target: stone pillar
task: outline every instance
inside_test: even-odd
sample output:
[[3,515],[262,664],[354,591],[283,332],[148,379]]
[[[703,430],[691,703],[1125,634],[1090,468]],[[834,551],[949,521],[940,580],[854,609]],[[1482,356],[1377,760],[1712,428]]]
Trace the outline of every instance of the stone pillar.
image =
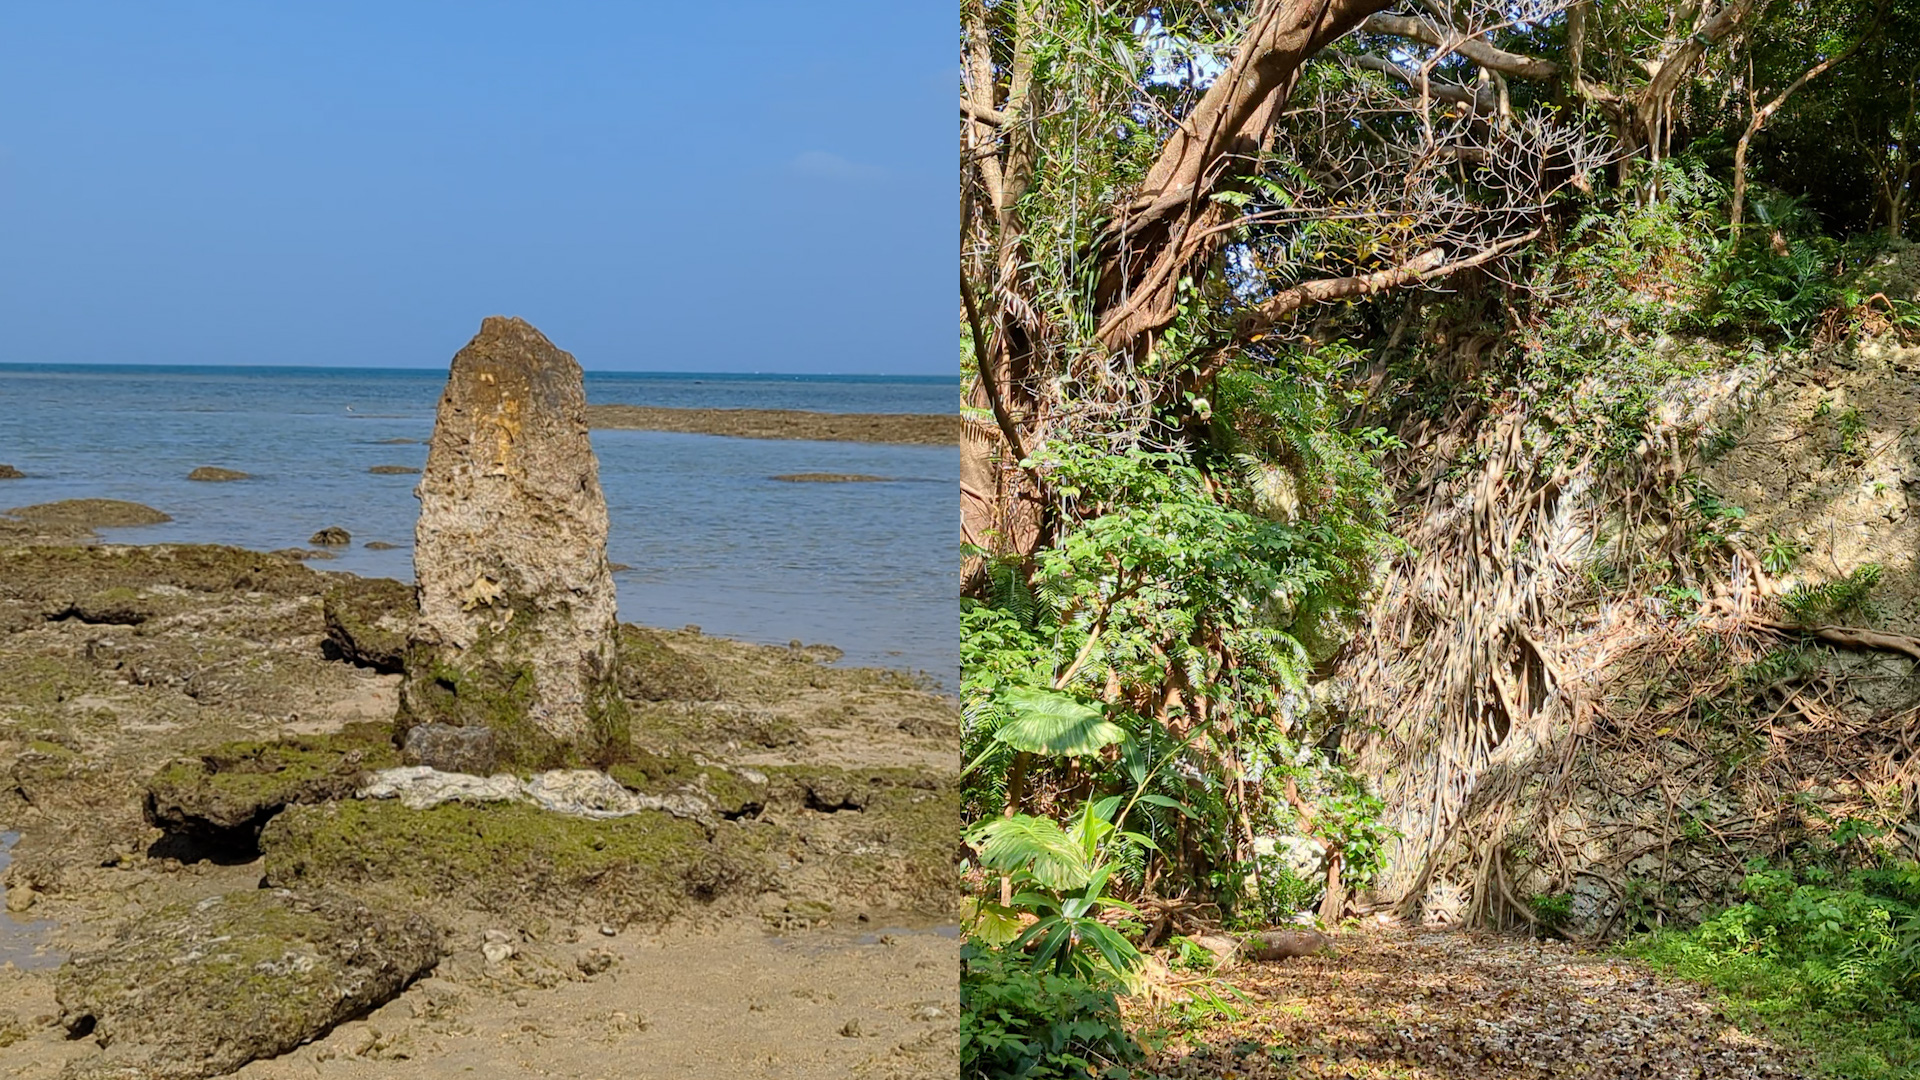
[[607,557],[608,516],[589,439],[581,369],[575,360],[520,318],[488,317],[475,337],[454,357],[417,494],[421,504],[414,555],[421,618],[407,653],[398,732],[409,745],[453,747],[470,772],[476,763],[535,768],[611,760],[624,752],[628,737],[625,709],[617,691],[616,596]]

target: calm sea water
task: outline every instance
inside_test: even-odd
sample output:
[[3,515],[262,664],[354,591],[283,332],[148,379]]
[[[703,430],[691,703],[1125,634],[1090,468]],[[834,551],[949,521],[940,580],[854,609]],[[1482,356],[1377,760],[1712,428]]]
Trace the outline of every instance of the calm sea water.
[[[925,671],[949,687],[957,685],[957,621],[954,578],[958,467],[957,448],[731,438],[646,431],[595,431],[592,435],[611,518],[610,556],[634,568],[615,575],[623,619],[664,628],[695,624],[710,633],[769,644],[800,640],[838,646],[852,663]],[[422,466],[445,371],[338,369],[0,365],[0,461],[28,473],[27,479],[0,481],[0,508],[78,497],[124,498],[157,507],[176,519],[163,526],[101,530],[114,543],[217,542],[261,549],[303,546],[320,527],[344,526],[355,542],[315,568],[410,580],[416,476],[369,474],[375,464]],[[950,412],[956,409],[956,381],[937,378],[588,373],[590,403],[858,412]],[[771,476],[801,472],[863,473],[893,478],[887,483],[799,484],[774,481]],[[229,483],[190,483],[185,475],[201,464],[244,470],[253,479]],[[377,552],[361,545],[378,539],[401,547]]]

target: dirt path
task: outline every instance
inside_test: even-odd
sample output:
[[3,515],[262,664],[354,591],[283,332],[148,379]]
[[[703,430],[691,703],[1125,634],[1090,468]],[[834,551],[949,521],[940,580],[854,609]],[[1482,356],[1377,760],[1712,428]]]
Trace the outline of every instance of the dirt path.
[[[1175,984],[1133,1019],[1171,1033],[1152,1065],[1167,1077],[1418,1079],[1436,1078],[1660,1078],[1664,1080],[1758,1080],[1809,1075],[1793,1052],[1735,1030],[1703,990],[1660,977],[1632,961],[1577,950],[1563,943],[1375,926],[1338,935],[1338,956],[1240,965],[1210,983]],[[1213,1012],[1204,1004],[1206,988],[1230,1005],[1238,1019]]]

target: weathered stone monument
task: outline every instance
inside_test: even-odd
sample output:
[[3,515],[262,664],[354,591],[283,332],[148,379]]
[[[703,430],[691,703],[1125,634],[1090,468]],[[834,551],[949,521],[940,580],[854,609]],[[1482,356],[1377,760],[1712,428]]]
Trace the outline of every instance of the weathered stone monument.
[[499,766],[533,768],[607,761],[625,747],[627,718],[617,688],[617,633],[615,591],[606,554],[608,516],[589,439],[581,368],[573,358],[520,318],[488,317],[475,337],[454,357],[417,493],[421,503],[414,553],[420,616],[405,662],[398,727],[412,760],[471,773]]

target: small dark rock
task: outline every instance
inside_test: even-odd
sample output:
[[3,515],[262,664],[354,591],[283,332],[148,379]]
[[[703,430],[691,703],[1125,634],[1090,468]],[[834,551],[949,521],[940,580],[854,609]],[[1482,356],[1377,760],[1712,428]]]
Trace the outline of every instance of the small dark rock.
[[410,765],[426,765],[441,771],[485,776],[491,774],[498,761],[498,746],[493,730],[480,727],[459,727],[443,724],[431,723],[416,725],[408,730],[403,752],[405,762]]
[[242,480],[250,478],[250,474],[246,472],[211,466],[203,466],[192,470],[187,477],[190,481],[213,482],[226,482]]
[[0,479],[12,479],[23,478],[25,474],[13,466],[4,464],[0,464]]
[[418,444],[421,440],[399,437],[377,440],[375,445],[413,445]]
[[336,526],[330,526],[315,533],[308,541],[312,544],[330,546],[342,546],[351,543],[351,534],[343,528]]
[[380,551],[397,549],[399,545],[384,541],[370,541],[363,546],[367,549]]
[[368,473],[382,475],[406,475],[419,474],[421,470],[415,467],[392,464],[383,464],[370,467]]

